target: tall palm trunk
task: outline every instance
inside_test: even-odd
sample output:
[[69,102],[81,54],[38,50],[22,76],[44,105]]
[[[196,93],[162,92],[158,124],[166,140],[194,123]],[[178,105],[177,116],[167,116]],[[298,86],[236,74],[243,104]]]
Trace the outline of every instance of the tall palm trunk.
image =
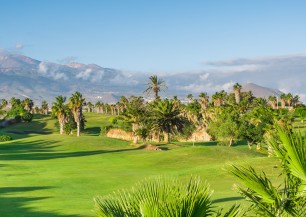
[[240,89],[236,89],[238,90],[235,90],[235,98],[236,104],[239,104],[241,99],[240,94]]
[[60,129],[60,134],[63,135],[64,131],[64,122],[63,121],[59,121]]
[[164,132],[163,135],[164,133],[164,142],[166,143],[170,143],[170,136],[168,132]]
[[138,136],[136,135],[136,131],[139,127],[139,125],[135,123],[132,123],[133,138],[133,143],[136,144],[138,143]]
[[77,136],[80,136],[80,121],[78,121],[77,124]]
[[281,100],[281,104],[282,108],[285,108],[286,106],[286,101],[285,100]]

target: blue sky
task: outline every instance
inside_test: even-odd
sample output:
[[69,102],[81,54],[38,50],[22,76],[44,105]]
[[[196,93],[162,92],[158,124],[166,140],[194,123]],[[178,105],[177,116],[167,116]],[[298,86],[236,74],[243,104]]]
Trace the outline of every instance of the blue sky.
[[175,72],[201,70],[210,67],[205,62],[229,60],[239,58],[257,58],[306,53],[306,1],[298,0],[256,0],[251,1],[241,0],[214,0],[185,1],[157,0],[153,1],[137,0],[85,0],[81,1],[73,0],[18,0],[0,0],[0,48],[14,52],[18,52],[36,59],[58,62],[63,62],[67,60],[85,63],[95,63],[104,67],[110,67],[118,69],[143,72]]

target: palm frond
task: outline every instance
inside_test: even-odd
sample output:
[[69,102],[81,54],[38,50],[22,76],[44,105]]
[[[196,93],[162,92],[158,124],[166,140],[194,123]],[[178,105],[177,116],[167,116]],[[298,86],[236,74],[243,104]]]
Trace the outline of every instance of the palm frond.
[[[302,136],[299,132],[294,133],[290,133],[285,129],[278,126],[277,129],[280,140],[286,152],[285,158],[288,162],[288,166],[292,174],[293,175],[301,179],[305,182],[306,182],[306,146],[305,141]],[[272,147],[274,147],[278,144],[272,144],[271,143]]]
[[145,180],[139,183],[130,191],[120,191],[109,196],[103,197],[95,197],[95,204],[97,216],[103,217],[128,216],[135,217],[133,216],[146,217],[166,217],[170,216],[183,217],[194,217],[211,216],[213,213],[211,198],[211,193],[207,184],[202,183],[199,178],[190,178],[186,183],[173,178],[163,178],[158,178]]
[[245,186],[253,191],[253,194],[259,198],[263,201],[267,203],[273,204],[278,202],[279,200],[279,196],[277,192],[277,190],[272,184],[270,180],[266,177],[265,173],[262,173],[262,175],[258,175],[252,167],[247,168],[243,167],[239,167],[232,165],[230,165],[229,172],[239,179]]

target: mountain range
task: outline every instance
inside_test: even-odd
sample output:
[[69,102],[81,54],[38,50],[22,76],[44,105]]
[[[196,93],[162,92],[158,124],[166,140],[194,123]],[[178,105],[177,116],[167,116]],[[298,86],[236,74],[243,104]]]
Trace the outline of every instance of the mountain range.
[[[14,96],[22,99],[26,97],[33,99],[35,103],[39,104],[43,99],[52,102],[56,96],[60,95],[69,96],[76,91],[80,91],[88,101],[94,102],[99,101],[110,103],[118,102],[119,96],[142,95],[148,81],[149,74],[143,73],[130,72],[109,68],[104,68],[95,64],[85,64],[74,62],[66,64],[62,64],[45,61],[40,61],[20,54],[0,53],[0,98],[9,99]],[[189,74],[167,74],[158,76],[165,80],[169,89],[161,95],[164,97],[171,97],[175,95],[181,98],[185,98],[190,91],[194,94],[201,92],[207,92],[210,94],[223,87],[214,87],[207,85],[203,85],[204,81],[208,81],[209,77],[206,73],[191,73]],[[271,95],[279,96],[281,92],[277,90],[250,83],[243,85],[242,91],[252,91],[255,97],[267,97]],[[233,82],[228,85],[228,91],[229,91]]]

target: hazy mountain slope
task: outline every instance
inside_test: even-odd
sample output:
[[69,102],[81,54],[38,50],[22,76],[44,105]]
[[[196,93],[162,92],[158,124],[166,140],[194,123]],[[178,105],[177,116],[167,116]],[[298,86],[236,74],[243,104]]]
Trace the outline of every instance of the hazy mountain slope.
[[266,99],[270,96],[275,96],[279,98],[282,93],[281,91],[265,87],[263,87],[253,83],[248,83],[244,85],[242,85],[242,92],[246,92],[251,91],[255,97],[259,97],[266,98]]
[[21,55],[13,54],[0,54],[0,98],[9,98],[13,96],[22,98],[26,97],[30,97],[39,103],[44,99],[48,101],[52,101],[56,95],[69,95],[77,90],[83,93],[88,100],[97,101],[99,98],[107,102],[116,102],[118,98],[115,93],[110,92],[110,88],[113,80],[118,79],[123,76],[119,70],[105,68],[92,64],[87,65],[76,63],[65,65],[55,63],[40,61]]
[[[38,106],[43,99],[51,102],[59,95],[69,96],[76,91],[80,91],[88,101],[94,102],[101,101],[109,103],[113,103],[118,101],[120,96],[139,95],[143,95],[149,98],[142,92],[147,88],[148,79],[151,74],[131,72],[125,72],[114,69],[101,67],[95,64],[87,64],[77,63],[61,64],[36,60],[29,57],[18,54],[0,53],[0,99],[3,98],[9,99],[14,96],[22,99],[26,97],[32,98]],[[170,98],[175,95],[184,100],[190,92],[196,98],[200,92],[207,92],[210,96],[216,91],[223,89],[227,91],[232,91],[233,81],[226,79],[220,81],[214,77],[218,74],[210,74],[205,72],[191,73],[180,73],[159,75],[160,78],[164,79],[168,88],[166,91],[161,93],[161,96]],[[243,86],[242,91],[252,91],[255,97],[267,97],[271,95],[280,96],[280,91],[267,88],[255,84],[249,83]]]

